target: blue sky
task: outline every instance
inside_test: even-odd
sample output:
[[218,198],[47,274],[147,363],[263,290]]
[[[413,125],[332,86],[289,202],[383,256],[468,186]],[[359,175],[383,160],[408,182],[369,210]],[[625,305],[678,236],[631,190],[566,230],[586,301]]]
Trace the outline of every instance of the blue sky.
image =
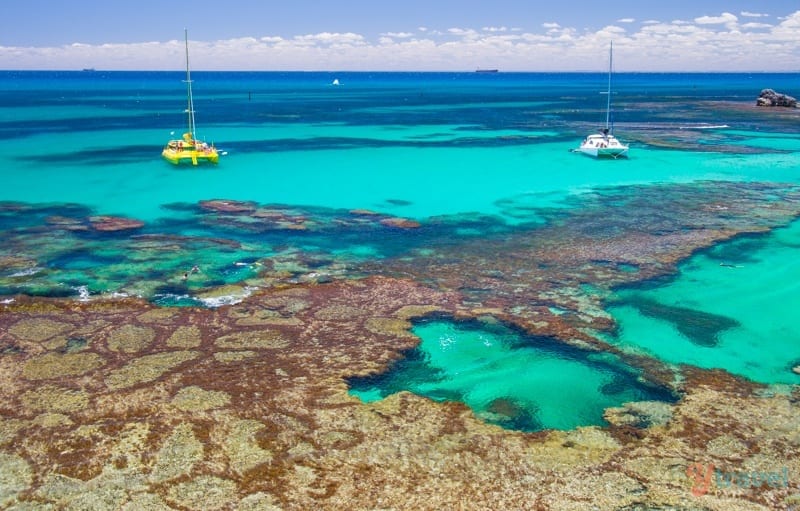
[[0,25],[0,68],[5,69],[179,69],[183,27],[189,28],[194,69],[360,70],[469,70],[483,66],[517,71],[596,70],[602,67],[608,42],[614,40],[616,69],[624,71],[800,71],[800,3],[796,0],[721,0],[649,2],[641,0],[592,1],[452,0],[288,0],[281,2],[249,0],[195,0],[173,3],[152,0],[112,1],[5,0]]

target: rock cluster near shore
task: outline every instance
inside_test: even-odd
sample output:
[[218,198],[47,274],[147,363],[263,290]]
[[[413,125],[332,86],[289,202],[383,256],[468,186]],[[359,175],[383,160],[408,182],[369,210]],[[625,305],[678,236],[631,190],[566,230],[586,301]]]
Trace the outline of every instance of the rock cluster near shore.
[[774,91],[773,89],[763,89],[760,94],[756,102],[756,106],[777,107],[786,107],[797,108],[797,101],[794,97]]

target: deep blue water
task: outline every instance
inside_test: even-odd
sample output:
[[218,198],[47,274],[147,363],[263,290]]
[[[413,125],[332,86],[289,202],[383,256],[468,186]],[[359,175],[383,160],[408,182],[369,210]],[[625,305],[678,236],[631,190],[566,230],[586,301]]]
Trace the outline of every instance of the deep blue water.
[[[488,128],[540,129],[543,124],[563,127],[563,123],[593,121],[589,113],[604,108],[605,74],[596,73],[458,73],[194,72],[193,77],[197,113],[205,126],[233,126],[245,123],[343,122],[349,125],[401,124],[406,125],[460,123]],[[0,139],[11,139],[45,131],[59,133],[67,130],[98,131],[110,128],[147,129],[173,129],[175,122],[173,114],[184,98],[183,72],[134,72],[0,71],[0,108],[5,112],[0,121]],[[727,74],[622,73],[614,75],[615,122],[653,122],[674,120],[670,113],[657,111],[650,104],[680,104],[686,101],[753,101],[763,87],[792,92],[800,87],[796,74]],[[93,117],[81,115],[28,118],[13,113],[18,108],[83,107],[115,110],[115,114]],[[724,123],[730,117],[723,112],[715,112],[703,122]],[[343,84],[331,92],[333,79]],[[647,103],[649,108],[634,108],[636,103]],[[398,110],[379,110],[387,106]]]

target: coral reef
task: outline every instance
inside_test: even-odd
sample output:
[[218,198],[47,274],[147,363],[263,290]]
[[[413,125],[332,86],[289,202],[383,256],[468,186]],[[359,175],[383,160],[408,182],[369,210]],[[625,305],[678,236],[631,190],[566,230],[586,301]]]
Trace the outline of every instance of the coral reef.
[[[561,210],[529,209],[524,196],[504,204],[507,209],[528,208],[528,214],[547,219],[547,224],[527,229],[462,239],[457,243],[443,243],[424,252],[362,265],[363,272],[409,277],[442,290],[456,291],[463,295],[466,316],[488,314],[520,326],[529,333],[554,336],[566,342],[597,345],[596,332],[609,330],[614,326],[604,307],[614,287],[677,273],[677,264],[698,250],[745,233],[760,233],[793,220],[800,210],[800,190],[773,185],[709,182],[705,184],[612,188],[573,198],[580,207]],[[715,333],[734,325],[698,314],[681,327],[700,343],[713,344]],[[660,312],[651,305],[648,311],[653,314]],[[612,349],[603,343],[602,350]]]
[[144,226],[144,222],[134,219],[109,216],[93,216],[88,219],[92,228],[98,231],[107,232],[112,232],[138,229]]
[[[0,507],[11,509],[284,509],[428,509],[633,510],[638,509],[771,510],[794,505],[800,482],[800,395],[796,386],[766,388],[720,372],[680,366],[678,374],[657,361],[620,353],[628,363],[644,370],[643,378],[674,388],[681,396],[677,403],[629,403],[606,412],[609,426],[525,433],[486,423],[459,402],[437,402],[403,391],[369,404],[348,393],[347,378],[379,374],[419,341],[408,331],[412,320],[434,314],[503,324],[590,350],[617,352],[597,335],[615,328],[603,305],[614,286],[665,276],[694,251],[741,234],[763,232],[793,220],[800,212],[798,190],[754,183],[709,183],[705,186],[643,187],[623,194],[611,189],[577,197],[581,208],[534,211],[548,221],[505,231],[476,220],[471,228],[489,225],[487,232],[412,248],[398,256],[354,265],[328,282],[301,281],[297,275],[320,270],[305,266],[295,274],[262,276],[268,283],[236,303],[212,309],[190,307],[165,309],[139,299],[113,298],[83,301],[17,296],[0,304]],[[723,484],[714,473],[787,473],[786,485]],[[380,225],[381,216],[346,212],[341,221],[363,220],[412,241],[433,228],[395,229]],[[260,208],[220,202],[208,214],[250,215]],[[494,414],[517,414],[514,402],[498,400],[489,407]],[[527,208],[524,198],[510,208]]]
[[[154,306],[132,300],[82,303],[21,298],[3,306],[0,322],[5,341],[19,345],[22,350],[0,356],[3,410],[0,429],[0,499],[13,508],[136,508],[143,505],[157,509],[368,509],[574,509],[699,508],[719,511],[732,508],[775,509],[797,489],[800,420],[794,393],[760,396],[756,387],[719,372],[686,369],[682,400],[673,406],[631,405],[606,429],[594,427],[526,434],[485,424],[461,404],[435,402],[404,392],[367,405],[348,394],[344,376],[378,372],[417,341],[403,328],[411,317],[432,312],[466,315],[459,293],[436,291],[408,280],[373,277],[318,286],[266,290],[237,305],[212,310],[180,309],[153,323]],[[728,488],[712,487],[702,497],[694,497],[685,470],[698,461],[733,470],[787,469],[792,476],[789,487]],[[88,343],[76,353],[96,361],[77,370],[25,371],[32,361],[59,355],[56,339],[75,336],[80,331]],[[140,351],[111,350],[106,327],[87,329],[98,317],[127,331],[152,328],[154,340]],[[238,325],[237,320],[274,306],[291,308],[296,322],[284,325]],[[33,340],[8,327],[23,322],[32,327],[39,322],[65,325]],[[176,338],[194,338],[192,352],[173,345]],[[64,421],[39,421],[44,412],[62,414]],[[235,350],[244,339],[249,356]]]

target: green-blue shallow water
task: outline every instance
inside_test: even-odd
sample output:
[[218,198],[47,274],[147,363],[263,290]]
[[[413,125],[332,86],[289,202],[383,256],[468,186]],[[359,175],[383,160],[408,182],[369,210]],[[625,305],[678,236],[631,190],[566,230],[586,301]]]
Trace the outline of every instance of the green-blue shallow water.
[[796,312],[800,310],[800,222],[769,235],[749,236],[719,245],[693,257],[681,266],[679,275],[663,284],[620,290],[609,311],[619,324],[617,335],[611,338],[611,342],[646,353],[673,364],[689,364],[704,368],[720,368],[758,382],[800,384],[800,375],[791,370],[800,364],[800,323]]
[[365,401],[373,401],[402,390],[406,390],[440,401],[461,401],[470,406],[478,417],[505,427],[529,431],[548,429],[571,429],[578,426],[605,424],[603,413],[606,408],[633,401],[672,400],[672,395],[668,391],[644,384],[633,369],[626,366],[613,356],[579,350],[549,339],[525,337],[499,324],[459,323],[443,320],[420,322],[412,330],[421,340],[420,344],[384,374],[350,380],[352,393]]

